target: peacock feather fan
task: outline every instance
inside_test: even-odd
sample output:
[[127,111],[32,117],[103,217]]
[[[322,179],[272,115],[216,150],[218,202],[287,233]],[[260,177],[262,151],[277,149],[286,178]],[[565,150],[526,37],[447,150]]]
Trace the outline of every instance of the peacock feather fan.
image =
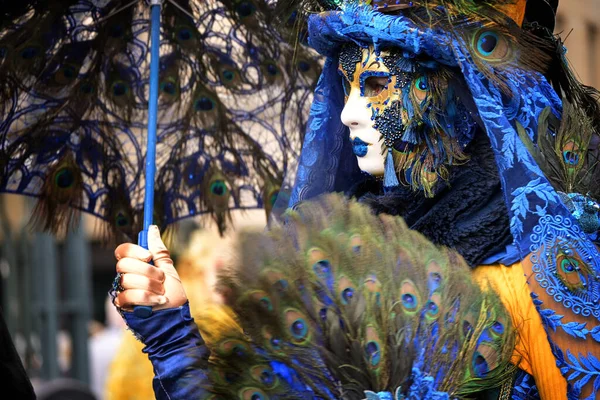
[[291,398],[364,399],[365,391],[397,393],[412,398],[426,398],[422,383],[426,382],[431,395],[447,392],[451,397],[466,398],[479,391],[501,385],[513,369],[509,364],[515,337],[508,315],[496,296],[482,291],[471,279],[469,269],[460,257],[449,250],[437,247],[418,233],[409,230],[401,218],[386,216],[375,217],[367,207],[334,194],[312,203],[305,203],[289,213],[287,226],[274,227],[266,234],[245,234],[241,241],[238,265],[223,274],[220,286],[244,333],[233,330],[212,347],[211,368],[212,384],[208,389],[216,396],[229,399],[287,399]]
[[[0,129],[0,190],[40,197],[35,219],[45,228],[55,232],[71,219],[69,212],[51,213],[66,204],[100,217],[108,223],[107,237],[114,240],[135,239],[143,210],[143,198],[149,70],[149,8],[146,2],[62,0],[53,2],[27,1],[8,6],[2,11],[6,17],[0,25],[0,79],[5,83],[0,91],[2,122]],[[229,225],[227,215],[231,209],[263,208],[271,199],[273,187],[280,187],[287,170],[294,167],[303,138],[313,89],[320,72],[319,58],[306,49],[295,49],[295,43],[287,43],[273,22],[274,10],[267,0],[188,0],[163,3],[160,52],[159,102],[156,187],[157,195],[155,221],[164,227],[182,218],[204,214],[212,215],[222,231]],[[66,161],[67,153],[72,177],[77,177],[77,200],[53,204],[58,199],[50,194],[53,170]],[[211,188],[214,176],[221,176],[227,184],[228,198],[215,196]]]

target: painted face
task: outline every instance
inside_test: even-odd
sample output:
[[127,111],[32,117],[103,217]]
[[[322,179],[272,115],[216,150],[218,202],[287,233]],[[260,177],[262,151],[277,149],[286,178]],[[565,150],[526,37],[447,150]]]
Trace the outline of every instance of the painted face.
[[371,47],[363,48],[350,43],[341,50],[339,70],[345,90],[346,104],[341,116],[342,121],[348,128],[360,169],[375,176],[383,176],[386,154],[391,151],[399,181],[425,191],[426,195],[431,195],[433,187],[439,178],[444,178],[447,174],[446,166],[467,159],[462,150],[472,137],[474,123],[455,95],[453,89],[449,83],[454,76],[453,72],[432,61],[420,59],[396,49],[376,51]]

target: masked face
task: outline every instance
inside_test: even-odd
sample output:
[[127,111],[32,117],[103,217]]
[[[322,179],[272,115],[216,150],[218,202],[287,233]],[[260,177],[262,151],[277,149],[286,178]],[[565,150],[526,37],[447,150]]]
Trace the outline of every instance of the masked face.
[[339,70],[343,77],[346,99],[345,107],[341,115],[341,121],[350,129],[350,139],[353,145],[353,151],[357,158],[359,169],[374,176],[382,176],[384,172],[384,161],[387,150],[379,132],[374,126],[371,107],[373,102],[382,103],[389,94],[388,84],[391,74],[380,58],[368,49],[361,49],[357,47],[345,49],[341,58]]
[[472,137],[474,125],[466,110],[458,100],[450,83],[455,76],[452,72],[436,63],[394,50],[376,52],[373,47],[363,48],[351,43],[341,50],[339,70],[342,77],[346,98],[346,104],[341,116],[342,121],[348,128],[360,169],[375,176],[383,176],[386,154],[391,151],[399,181],[425,191],[426,195],[431,195],[433,187],[439,178],[445,178],[447,174],[446,166],[467,159],[462,150]]

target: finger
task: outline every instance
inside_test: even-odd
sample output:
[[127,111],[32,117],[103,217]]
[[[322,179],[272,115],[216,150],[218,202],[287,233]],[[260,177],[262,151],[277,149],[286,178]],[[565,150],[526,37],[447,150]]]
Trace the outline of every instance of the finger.
[[131,309],[135,306],[150,306],[154,307],[160,305],[166,304],[167,300],[165,296],[159,295],[143,290],[132,289],[121,292],[116,296],[115,301],[115,306],[125,309]]
[[147,250],[137,245],[130,243],[125,243],[118,246],[115,250],[115,259],[119,260],[126,257],[133,258],[148,262],[152,259],[152,254]]
[[126,290],[136,289],[148,291],[158,295],[164,295],[165,291],[164,287],[163,282],[152,279],[145,276],[128,273],[121,276],[121,287]]
[[124,274],[131,274],[142,275],[155,280],[162,282],[164,282],[165,278],[165,272],[162,270],[145,262],[135,258],[122,258],[117,262],[116,267],[117,272]]
[[173,269],[173,262],[170,257],[170,254],[168,250],[161,239],[159,230],[157,226],[153,225],[149,228],[148,237],[148,245],[155,266],[169,270]]

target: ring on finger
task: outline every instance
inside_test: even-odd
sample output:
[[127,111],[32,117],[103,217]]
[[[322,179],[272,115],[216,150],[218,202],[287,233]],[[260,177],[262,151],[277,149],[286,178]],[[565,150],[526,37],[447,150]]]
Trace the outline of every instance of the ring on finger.
[[122,285],[122,278],[124,274],[118,272],[113,281],[113,291],[117,293],[119,293],[125,291],[125,289]]

